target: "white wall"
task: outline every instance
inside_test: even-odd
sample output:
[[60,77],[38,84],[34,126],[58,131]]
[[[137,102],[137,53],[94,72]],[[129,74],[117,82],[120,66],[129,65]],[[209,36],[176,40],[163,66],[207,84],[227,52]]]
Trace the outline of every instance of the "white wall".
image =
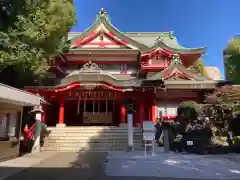
[[[16,131],[16,130],[18,123],[17,124],[18,118],[18,113],[21,113],[22,115],[22,106],[16,105],[11,104],[3,103],[0,102],[0,137],[5,138],[3,137],[7,137],[12,138],[17,136]],[[7,126],[8,123],[8,128]]]
[[179,103],[166,103],[166,105],[161,102],[157,103],[157,115],[159,118],[159,112],[162,111],[162,114],[165,115],[176,116],[177,114],[177,108],[179,105]]

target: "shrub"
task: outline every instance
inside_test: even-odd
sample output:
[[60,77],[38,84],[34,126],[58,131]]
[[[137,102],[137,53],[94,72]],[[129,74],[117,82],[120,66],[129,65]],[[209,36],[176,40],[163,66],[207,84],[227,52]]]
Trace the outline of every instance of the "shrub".
[[183,102],[179,105],[177,109],[177,113],[178,117],[182,118],[180,119],[191,120],[196,120],[198,116],[199,110],[200,112],[200,108],[199,106],[196,102],[192,101],[186,101],[184,102]]

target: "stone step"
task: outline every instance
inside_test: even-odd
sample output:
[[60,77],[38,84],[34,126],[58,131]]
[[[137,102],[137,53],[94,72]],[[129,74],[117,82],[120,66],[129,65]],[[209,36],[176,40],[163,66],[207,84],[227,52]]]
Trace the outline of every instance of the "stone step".
[[[127,147],[123,147],[109,148],[111,149],[107,148],[93,148],[95,149],[89,148],[79,148],[63,147],[46,147],[42,149],[44,150],[42,151],[52,151],[67,152],[76,152],[85,151],[85,152],[87,151],[92,152],[90,151],[95,152],[93,151],[102,152],[117,151],[121,151],[126,150]],[[134,147],[134,150],[143,150],[143,148],[141,147]]]
[[[117,136],[112,136],[108,135],[102,136],[88,135],[84,134],[86,135],[63,135],[59,136],[55,135],[49,135],[48,138],[51,139],[111,139],[115,140],[122,139],[128,139],[128,136],[126,135],[122,135],[124,134]],[[143,136],[139,135],[135,135],[134,134],[133,139],[143,139]]]
[[[74,143],[76,144],[70,143],[61,143],[63,144],[54,143],[52,144],[53,143],[48,144],[45,146],[43,147],[63,147],[80,148],[100,148],[104,147],[106,148],[123,147],[127,147],[128,143],[127,142],[125,143],[120,143],[116,144],[108,143]],[[141,143],[134,143],[133,147],[143,147],[143,144]]]
[[[90,126],[92,127],[85,126],[87,127],[70,127],[58,128],[60,127],[48,128],[50,132],[49,136],[45,139],[43,150],[46,151],[69,151],[74,152],[83,151],[111,151],[122,150],[126,149],[128,142],[128,132],[127,128],[112,127]],[[134,142],[134,146],[137,150],[143,148],[143,143],[142,128],[134,128],[134,133],[133,138]]]
[[[60,144],[56,143],[50,143],[44,146],[45,147],[88,147],[88,146],[93,148],[98,147],[123,147],[127,146],[128,143],[127,142],[124,142],[120,143],[115,143],[117,144],[109,143],[64,143]],[[143,144],[141,143],[134,142],[135,146],[141,146],[142,148]]]
[[[52,151],[50,150],[55,151],[53,150],[58,151],[86,151],[111,151],[122,150],[126,150],[127,148],[127,146],[120,146],[122,147],[118,146],[120,147],[44,147],[43,150],[46,151]],[[141,147],[135,147],[132,149],[137,150],[142,150],[145,148]]]
[[[56,140],[54,141],[61,140],[59,141],[64,140],[62,141],[71,140],[71,141],[78,140],[76,141],[81,140],[79,141],[84,140],[89,140],[87,141],[94,140],[100,140],[105,141],[103,140],[110,141],[122,141],[126,140],[127,142],[128,138],[129,137],[82,137],[76,136],[78,137],[49,137],[45,139],[48,140],[46,139],[51,140]],[[143,138],[137,137],[133,137],[133,140],[138,141],[143,141]]]
[[[93,147],[92,146],[96,147],[99,146],[97,147],[114,146],[120,146],[124,145],[124,146],[128,144],[127,142],[117,143],[118,144],[110,143],[71,143],[67,142],[65,143],[50,143],[45,146],[47,147],[52,146],[56,147],[54,146],[59,147],[78,147],[89,146]],[[133,144],[136,146],[140,146],[144,145],[141,143],[137,143],[137,142]]]
[[[86,137],[128,137],[128,134],[124,133],[113,133],[105,134],[89,133],[58,133],[60,134],[54,133],[52,133],[47,136],[49,137],[79,137],[77,136]],[[143,135],[141,134],[133,134],[134,137],[141,137],[142,139]]]
[[[60,144],[63,143],[112,143],[116,144],[121,143],[126,143],[129,141],[127,140],[116,141],[108,140],[99,140],[95,139],[97,140],[46,140],[45,143],[56,143]],[[141,140],[133,140],[134,143],[143,143],[143,141]]]
[[[88,133],[103,134],[128,134],[128,131],[102,131],[90,130],[87,130],[83,131],[50,131],[51,134],[67,134],[72,133],[70,134],[75,134],[82,133],[80,134],[84,133]],[[133,134],[142,134],[142,132],[138,131],[133,131]]]
[[[125,128],[93,128],[95,127],[91,128],[92,127],[88,128],[90,127],[84,128],[70,128],[66,127],[64,128],[48,128],[49,131],[62,132],[77,132],[82,131],[80,132],[85,131],[96,131],[103,132],[101,131],[112,132],[126,132],[129,130]],[[142,129],[136,128],[135,129],[134,127],[133,132],[142,132]]]
[[[52,144],[46,144],[43,148],[44,151],[75,151],[73,152],[80,151],[97,151],[101,150],[108,151],[125,150],[127,146],[127,142],[125,143],[114,144],[108,143],[91,144],[73,144],[65,143],[60,144],[56,143]],[[135,143],[134,145],[134,149],[143,150],[143,144],[141,143]]]
[[[56,144],[60,145],[63,144],[67,144],[71,146],[77,144],[111,144],[115,145],[120,144],[126,144],[129,142],[127,141],[121,141],[117,142],[107,141],[103,142],[105,141],[49,141],[45,142],[46,144],[47,145],[52,144]],[[137,144],[144,144],[140,141],[135,141],[132,143]]]
[[[46,127],[51,130],[54,129],[62,130],[69,129],[128,129],[127,127],[123,127],[109,126],[69,126],[65,127]],[[137,127],[133,127],[133,129],[141,129],[143,128]]]

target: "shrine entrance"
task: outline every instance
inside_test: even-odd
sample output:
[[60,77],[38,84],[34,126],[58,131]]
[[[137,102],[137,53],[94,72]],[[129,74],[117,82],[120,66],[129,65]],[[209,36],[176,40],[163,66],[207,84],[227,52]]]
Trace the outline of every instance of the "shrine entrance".
[[[46,113],[46,124],[50,126],[56,126],[57,122],[49,121],[51,119],[60,119],[63,114],[64,124],[67,126],[118,126],[120,123],[120,114],[122,101],[118,99],[120,94],[116,92],[106,91],[79,91],[71,91],[59,97],[52,100],[51,105],[47,108]],[[59,99],[63,99],[64,97],[64,101],[59,103]]]

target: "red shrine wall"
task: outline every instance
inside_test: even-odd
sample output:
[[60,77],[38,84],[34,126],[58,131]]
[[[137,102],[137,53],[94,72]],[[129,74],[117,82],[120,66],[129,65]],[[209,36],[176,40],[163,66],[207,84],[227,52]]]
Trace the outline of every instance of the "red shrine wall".
[[156,118],[159,118],[160,110],[162,114],[166,119],[171,119],[176,117],[177,115],[177,108],[182,102],[187,101],[194,101],[198,103],[200,103],[202,102],[204,98],[204,94],[203,91],[184,90],[168,90],[165,92],[160,92],[160,91],[156,93]]
[[170,119],[176,116],[177,108],[181,102],[192,100],[192,101],[201,102],[204,96],[203,91],[183,90],[167,90],[165,93],[163,90],[159,90],[155,93],[150,89],[146,88],[143,93],[142,89],[137,89],[133,92],[121,92],[105,90],[100,91],[82,91],[77,89],[73,89],[68,91],[55,93],[53,91],[51,97],[47,91],[41,93],[51,105],[46,106],[44,114],[45,114],[45,122],[50,126],[56,126],[56,124],[65,124],[69,126],[92,125],[97,124],[104,125],[104,124],[117,126],[120,124],[127,124],[127,116],[123,102],[127,98],[131,98],[136,101],[136,112],[134,115],[134,126],[141,126],[143,121],[152,120],[155,124],[161,110],[166,120]]

